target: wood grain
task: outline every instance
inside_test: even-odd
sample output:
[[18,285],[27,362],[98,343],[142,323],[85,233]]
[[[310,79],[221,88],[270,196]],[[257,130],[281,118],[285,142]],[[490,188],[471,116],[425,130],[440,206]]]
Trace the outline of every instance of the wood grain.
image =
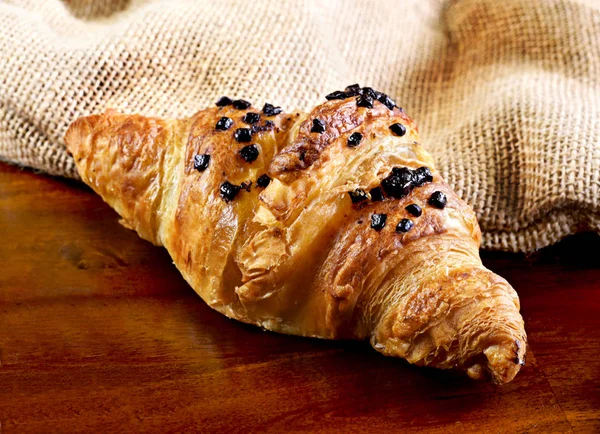
[[578,236],[531,256],[485,252],[485,265],[507,278],[519,292],[529,337],[527,365],[512,383],[502,387],[472,381],[456,373],[417,368],[374,352],[366,343],[314,340],[274,334],[235,322],[211,310],[184,282],[163,249],[154,247],[118,224],[118,216],[88,189],[76,183],[47,177],[0,163],[0,432],[246,432],[252,431],[295,432],[399,431],[426,432],[600,432],[600,238],[592,235]]

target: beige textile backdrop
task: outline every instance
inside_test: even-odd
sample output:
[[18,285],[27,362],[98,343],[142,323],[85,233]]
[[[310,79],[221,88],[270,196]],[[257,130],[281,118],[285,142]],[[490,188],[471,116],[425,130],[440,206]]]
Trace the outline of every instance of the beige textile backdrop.
[[600,231],[600,0],[409,0],[385,1],[313,0],[297,1],[245,0],[148,1],[106,0],[0,0],[0,159],[39,169],[50,174],[77,178],[72,159],[66,153],[62,137],[69,123],[78,117],[110,108],[159,116],[185,116],[214,103],[218,96],[246,97],[259,107],[265,100],[290,109],[307,109],[322,101],[325,94],[355,82],[389,93],[419,124],[424,146],[431,151],[444,177],[476,210],[484,233],[484,248],[526,252],[554,243],[566,235],[583,230]]

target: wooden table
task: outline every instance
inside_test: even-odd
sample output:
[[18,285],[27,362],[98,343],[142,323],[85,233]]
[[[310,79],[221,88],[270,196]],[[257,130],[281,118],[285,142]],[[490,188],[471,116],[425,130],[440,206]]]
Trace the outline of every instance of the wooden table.
[[485,265],[507,278],[519,292],[529,338],[528,363],[513,382],[501,387],[472,381],[458,374],[414,367],[401,360],[380,356],[365,343],[324,341],[278,335],[233,321],[209,309],[180,276],[164,250],[151,245],[117,224],[117,215],[85,186],[0,164],[0,432],[110,432],[143,431],[168,432],[328,431],[525,432],[600,432],[600,237],[589,235],[575,237],[531,256],[500,253],[484,253]]

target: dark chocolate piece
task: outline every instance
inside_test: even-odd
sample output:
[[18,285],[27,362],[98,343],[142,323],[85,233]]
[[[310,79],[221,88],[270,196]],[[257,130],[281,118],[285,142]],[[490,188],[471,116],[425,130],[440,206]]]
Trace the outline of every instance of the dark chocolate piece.
[[313,121],[312,125],[311,132],[318,133],[320,133],[319,134],[324,132],[326,128],[325,123],[319,119],[314,118]]
[[256,185],[261,188],[265,188],[270,184],[271,180],[271,178],[266,174],[260,175],[256,182]]
[[259,155],[259,151],[258,147],[254,144],[253,144],[243,147],[239,152],[240,156],[247,162],[249,163],[253,162],[257,159]]
[[356,99],[357,105],[358,107],[373,108],[374,99],[370,96],[365,94],[361,95],[359,95]]
[[220,185],[220,194],[223,199],[227,202],[228,202],[234,199],[240,191],[241,187],[237,185],[235,185],[227,181],[226,181]]
[[422,214],[422,210],[420,206],[416,204],[410,204],[404,209],[408,212],[415,217],[420,217]]
[[401,198],[406,196],[413,188],[412,182],[413,178],[411,170],[405,167],[400,168],[393,168],[391,174],[382,181],[381,185],[386,194],[395,198]]
[[347,92],[339,91],[335,91],[325,96],[327,97],[324,97],[328,100],[338,100],[345,99],[349,97],[346,93]]
[[447,199],[444,193],[443,193],[439,191],[435,191],[430,197],[428,201],[428,204],[435,207],[439,209],[443,209],[445,207],[447,203]]
[[372,201],[383,201],[384,197],[382,188],[380,187],[376,187],[372,189],[371,189],[369,193]]
[[267,103],[265,103],[262,110],[264,114],[264,115],[268,117],[277,115],[281,113],[282,113],[282,111],[281,107],[276,107],[271,104]]
[[233,120],[227,117],[223,117],[219,119],[219,120],[216,124],[215,129],[216,127],[216,130],[224,131],[230,129],[233,124]]
[[243,116],[242,121],[248,124],[254,124],[260,121],[260,114],[252,112],[248,112]]
[[219,107],[223,107],[231,104],[232,102],[232,101],[229,97],[225,96],[222,96],[216,103],[217,106]]
[[371,228],[376,229],[374,230],[379,231],[381,230],[385,227],[387,219],[387,215],[385,214],[372,214],[371,219]]
[[432,182],[433,181],[433,177],[431,172],[429,168],[427,167],[421,167],[413,171],[413,181],[416,186],[421,186],[426,183],[428,182]]
[[345,93],[346,93],[348,97],[355,96],[359,95],[361,91],[359,84],[352,84],[354,85],[347,86],[345,89]]
[[250,129],[246,128],[238,128],[234,133],[234,137],[236,141],[241,142],[241,143],[250,142],[252,138],[252,134]]
[[251,105],[251,103],[245,100],[241,99],[237,99],[232,102],[233,107],[239,110],[243,110],[248,109]]
[[403,233],[407,232],[411,229],[412,229],[414,225],[412,221],[408,219],[402,219],[398,224],[396,227],[396,232]]
[[211,157],[209,154],[199,154],[194,156],[194,169],[199,171],[201,172],[207,169],[209,165]]
[[350,147],[355,147],[359,145],[362,140],[363,136],[360,132],[355,132],[350,135],[347,141],[347,146]]
[[364,190],[360,189],[356,189],[356,190],[348,192],[352,201],[352,203],[359,203],[364,201],[368,199],[368,198]]
[[406,132],[406,127],[403,125],[399,123],[394,123],[396,124],[392,124],[389,128],[395,135],[402,137]]

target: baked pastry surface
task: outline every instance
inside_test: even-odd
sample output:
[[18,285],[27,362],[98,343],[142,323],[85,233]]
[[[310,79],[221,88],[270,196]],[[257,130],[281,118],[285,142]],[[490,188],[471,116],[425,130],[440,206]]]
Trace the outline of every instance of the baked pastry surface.
[[328,100],[308,113],[286,113],[268,103],[260,111],[243,100],[220,99],[216,106],[184,119],[161,119],[111,112],[77,119],[64,136],[81,178],[123,217],[122,223],[152,243],[166,247],[188,284],[213,308],[232,318],[281,333],[332,339],[369,339],[374,348],[383,354],[400,357],[420,366],[463,369],[473,378],[488,377],[499,384],[512,380],[524,362],[526,338],[517,295],[507,281],[484,268],[479,257],[480,231],[473,210],[454,193],[436,170],[432,158],[420,144],[416,125],[389,97],[373,90],[355,85],[327,96]]

